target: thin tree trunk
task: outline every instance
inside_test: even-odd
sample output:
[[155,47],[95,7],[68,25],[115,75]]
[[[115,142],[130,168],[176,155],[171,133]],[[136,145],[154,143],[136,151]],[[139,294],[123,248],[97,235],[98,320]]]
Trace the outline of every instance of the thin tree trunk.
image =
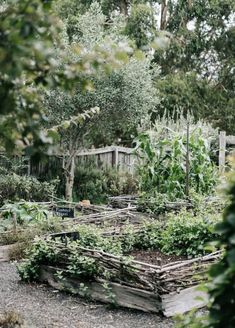
[[160,30],[164,30],[166,29],[167,19],[167,0],[162,0],[161,7],[161,13],[160,26]]
[[128,16],[128,7],[127,0],[120,0],[120,10],[121,14],[125,15],[123,16]]
[[74,182],[75,164],[75,155],[73,155],[71,159],[68,159],[72,161],[71,162],[69,166],[68,170],[65,171],[66,184],[65,189],[65,199],[68,201],[72,202],[73,198],[72,199],[73,191]]

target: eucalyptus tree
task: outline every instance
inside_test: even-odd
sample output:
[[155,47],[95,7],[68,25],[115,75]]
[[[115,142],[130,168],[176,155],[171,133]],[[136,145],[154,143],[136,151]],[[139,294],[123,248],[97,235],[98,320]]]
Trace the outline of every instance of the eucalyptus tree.
[[113,14],[124,16],[123,17],[126,23],[126,26],[123,32],[136,43],[138,48],[149,48],[149,43],[154,40],[156,29],[156,14],[154,4],[159,2],[159,0],[86,0],[88,1],[80,0],[59,0],[56,4],[56,10],[62,19],[66,19],[69,24],[67,26],[69,35],[73,32],[78,16],[82,13],[86,13],[95,3],[99,4],[101,11],[106,17],[105,21],[107,26],[113,22]]
[[[235,113],[234,115],[235,95],[234,68],[235,64],[235,51],[234,46],[235,42],[235,25],[234,21],[235,13],[235,2],[232,0],[220,0],[216,1],[212,0],[203,1],[183,0],[170,0],[161,2],[165,4],[165,11],[164,22],[162,26],[163,31],[159,31],[159,35],[165,35],[169,41],[169,46],[166,48],[158,48],[155,54],[155,62],[159,64],[161,68],[161,78],[157,82],[156,87],[161,89],[162,96],[162,107],[170,112],[176,108],[187,111],[190,107],[191,112],[197,117],[205,118],[221,128],[226,130],[230,133],[234,133]],[[180,92],[180,86],[182,86],[182,92]],[[188,90],[184,87],[188,85]],[[188,105],[184,105],[188,100]]]

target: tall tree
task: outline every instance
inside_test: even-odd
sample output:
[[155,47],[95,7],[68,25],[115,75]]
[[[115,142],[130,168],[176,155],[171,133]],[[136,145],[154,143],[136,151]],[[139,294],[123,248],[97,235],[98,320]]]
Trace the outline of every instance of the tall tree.
[[[235,4],[233,0],[220,0],[216,1],[212,0],[202,1],[169,0],[167,1],[161,1],[162,8],[165,13],[161,20],[165,22],[161,26],[167,33],[168,40],[170,40],[170,46],[164,49],[158,49],[155,53],[155,62],[161,65],[161,77],[156,86],[162,88],[164,85],[166,93],[163,97],[162,105],[169,104],[164,109],[171,111],[174,104],[170,103],[172,89],[174,95],[175,91],[174,87],[178,76],[180,76],[182,83],[180,84],[188,85],[189,89],[186,94],[191,93],[189,99],[193,98],[197,101],[197,105],[194,101],[188,106],[195,113],[195,117],[199,116],[209,120],[222,129],[226,130],[230,133],[234,133],[235,116],[233,111],[235,100],[234,65],[235,61],[234,40],[234,24]],[[177,106],[188,110],[184,105],[186,99],[183,95],[186,89],[182,89],[182,95],[179,94]],[[158,33],[165,33],[163,30]]]
[[[138,125],[143,117],[154,110],[159,101],[157,92],[154,86],[153,81],[155,70],[150,69],[150,59],[143,56],[140,58],[134,53],[129,61],[124,61],[121,67],[114,68],[108,75],[104,71],[100,71],[99,75],[95,74],[91,76],[92,90],[83,93],[77,92],[70,99],[70,107],[84,111],[88,110],[96,106],[100,108],[99,120],[91,123],[92,127],[87,137],[91,144],[98,146],[113,143],[111,142],[130,144],[136,131]],[[107,16],[103,14],[100,6],[97,2],[92,4],[88,11],[78,17],[73,32],[70,36],[70,40],[72,44],[77,42],[89,52],[91,45],[95,46],[101,43],[107,43],[109,39],[116,43],[125,43],[131,41],[122,33],[125,28],[125,20],[121,17],[117,16],[106,26]],[[122,53],[117,53],[117,58],[125,60]],[[68,107],[67,102],[61,102],[61,106]]]
[[56,4],[56,10],[62,19],[66,19],[69,23],[67,26],[69,34],[74,31],[74,24],[76,24],[78,16],[87,12],[93,4],[99,4],[102,12],[106,17],[106,22],[107,26],[111,23],[116,15],[121,14],[125,19],[126,23],[126,27],[123,32],[129,37],[136,42],[137,47],[141,48],[149,46],[149,42],[153,41],[156,32],[155,11],[154,4],[159,0],[90,0],[86,1],[82,0],[59,0]]

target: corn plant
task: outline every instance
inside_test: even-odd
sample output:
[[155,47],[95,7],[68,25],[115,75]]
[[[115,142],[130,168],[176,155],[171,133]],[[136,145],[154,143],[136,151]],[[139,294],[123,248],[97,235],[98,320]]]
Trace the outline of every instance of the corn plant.
[[[187,142],[186,137],[186,133],[175,132],[166,128],[162,134],[157,131],[148,131],[140,134],[136,142],[136,149],[137,153],[141,159],[141,163],[139,166],[139,175],[140,191],[152,194],[167,194],[171,200],[185,197],[186,167]],[[210,151],[209,144],[202,134],[201,129],[197,129],[191,132],[189,139],[189,175],[190,187],[198,193],[203,194],[207,194],[211,193],[216,183],[217,171],[210,158]]]

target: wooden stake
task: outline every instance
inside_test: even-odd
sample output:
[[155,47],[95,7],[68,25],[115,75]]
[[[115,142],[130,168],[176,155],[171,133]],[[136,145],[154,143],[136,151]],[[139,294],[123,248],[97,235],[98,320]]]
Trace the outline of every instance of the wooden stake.
[[189,152],[190,154],[189,145],[189,120],[187,123],[187,129],[186,150],[186,176],[185,189],[185,193],[188,199],[189,195],[189,171],[190,167],[189,162]]
[[225,158],[226,142],[226,133],[225,131],[221,131],[219,137],[219,169],[220,173],[224,173],[225,169]]

